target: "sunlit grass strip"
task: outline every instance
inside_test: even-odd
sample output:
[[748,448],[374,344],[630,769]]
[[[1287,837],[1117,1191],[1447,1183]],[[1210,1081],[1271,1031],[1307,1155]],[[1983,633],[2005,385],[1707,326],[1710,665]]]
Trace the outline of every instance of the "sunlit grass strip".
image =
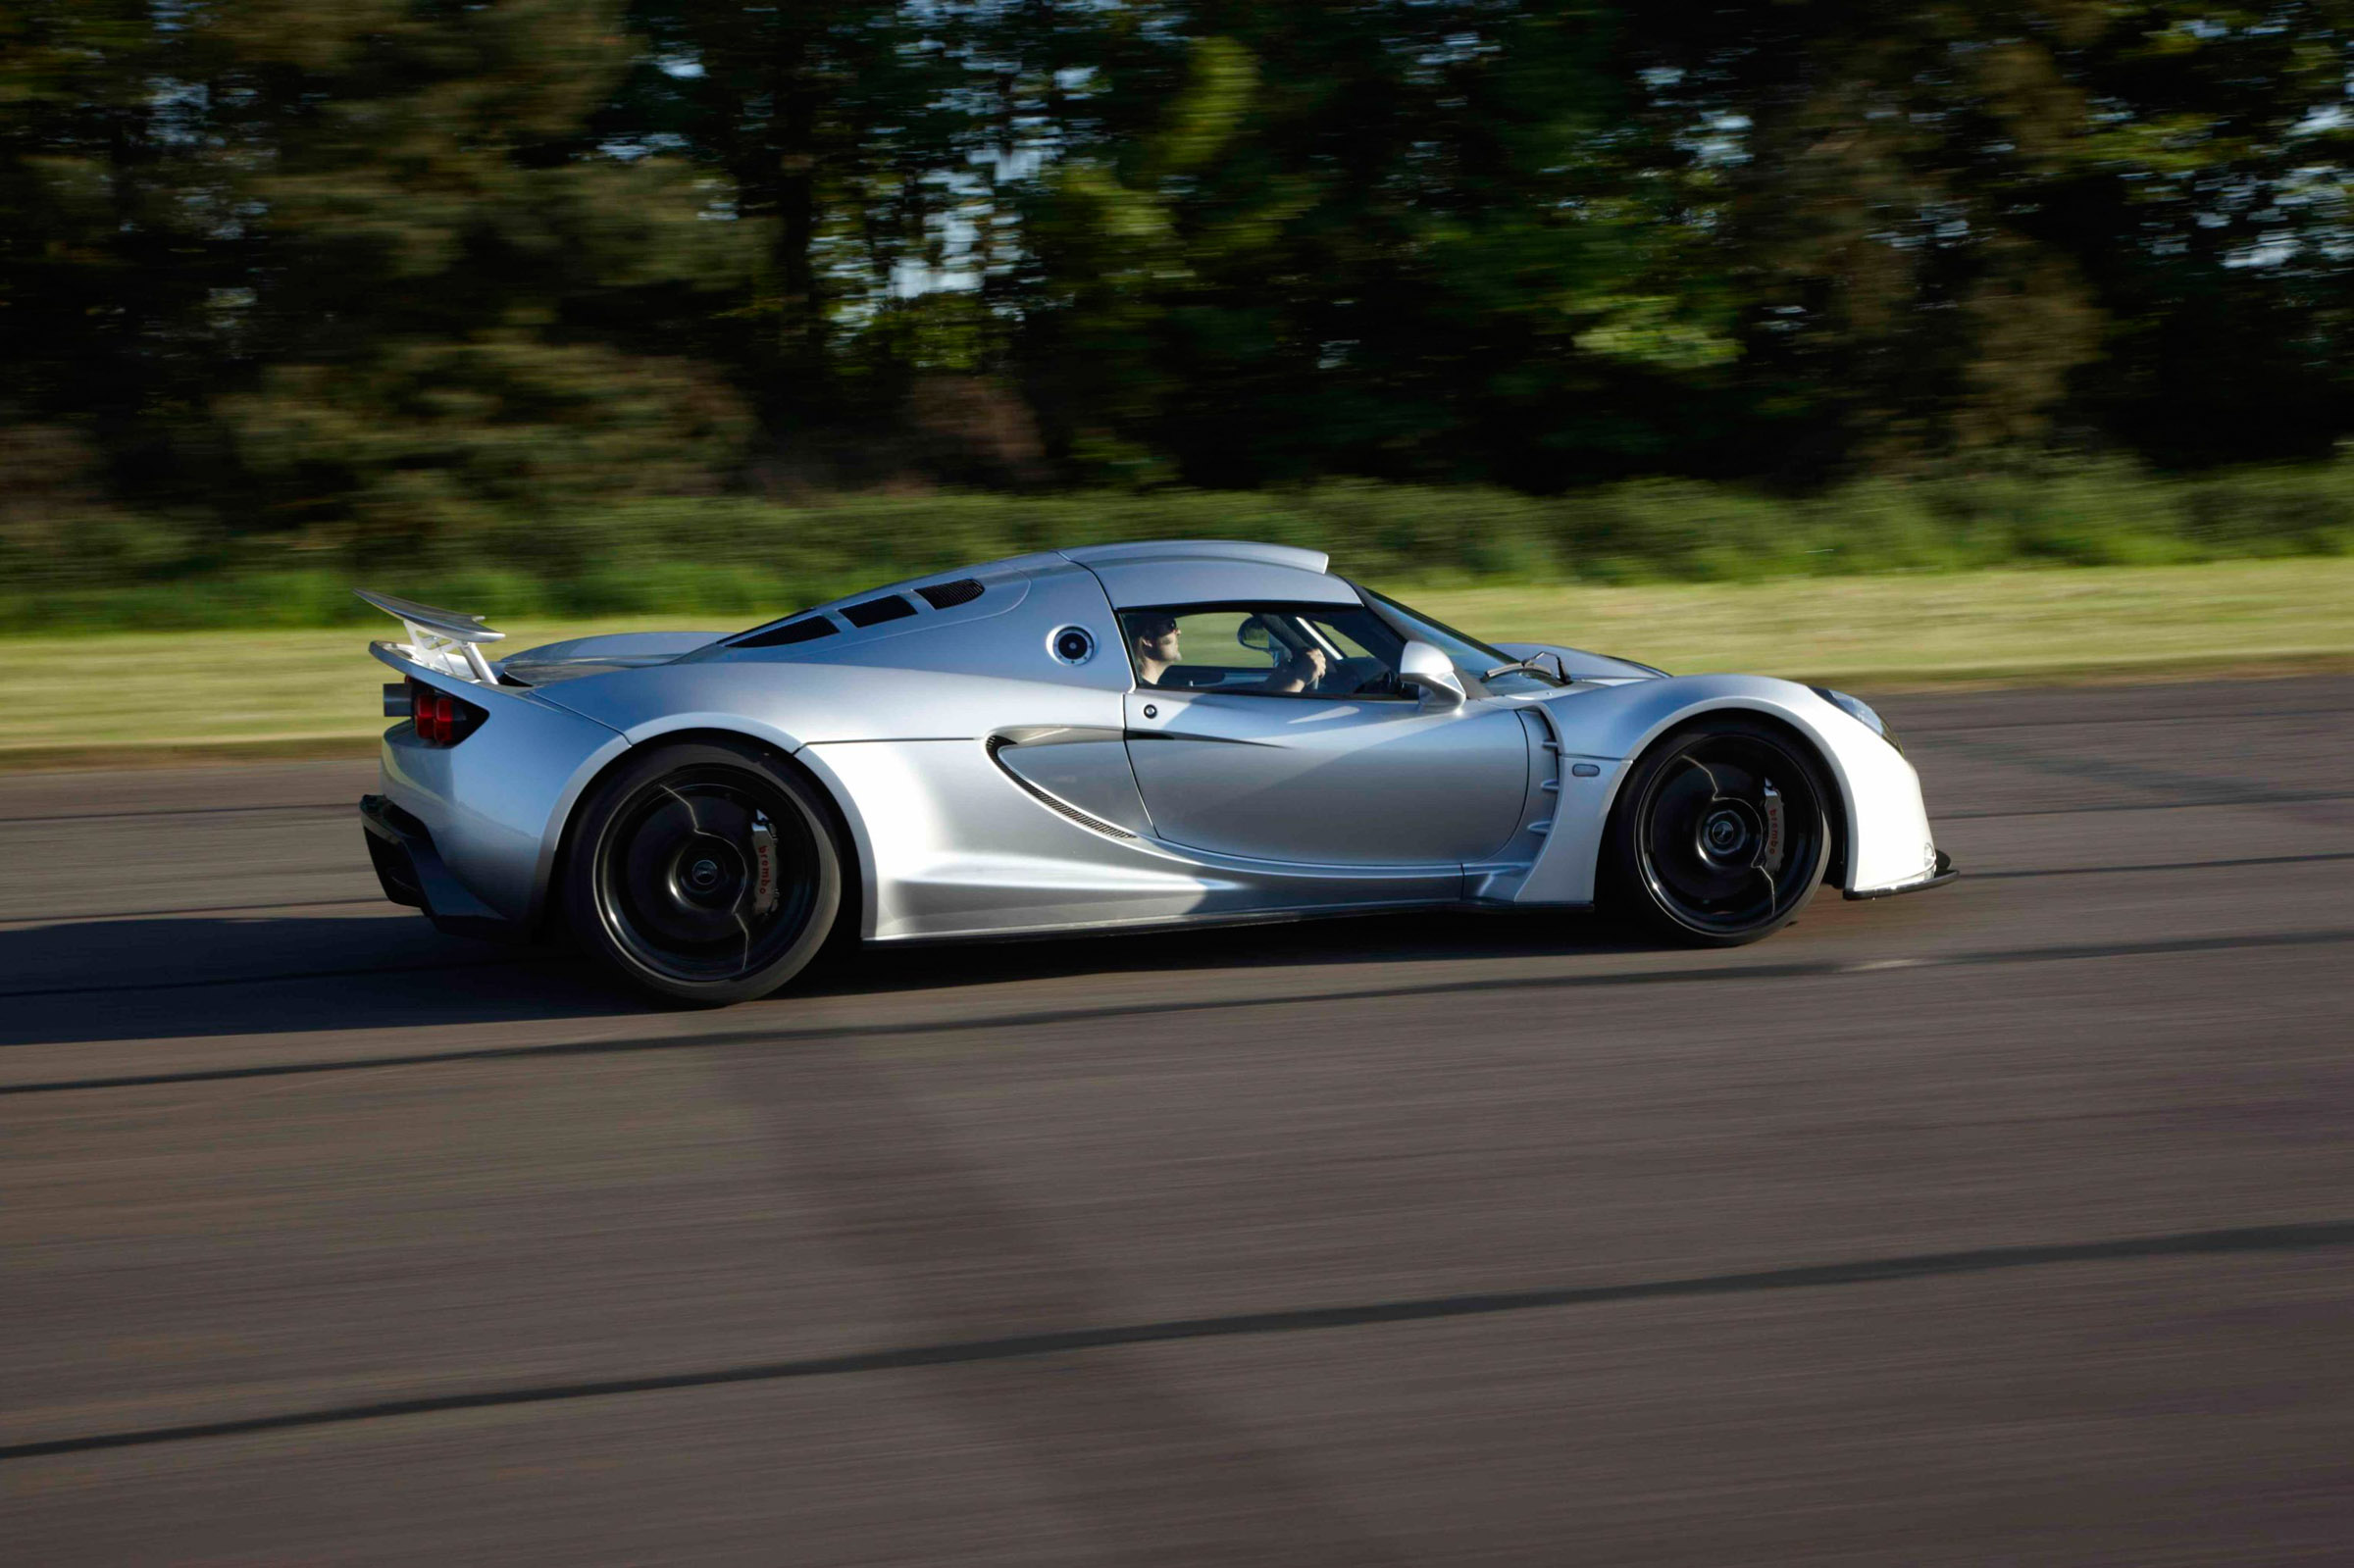
[[[2025,683],[2110,679],[2175,680],[2354,668],[2354,559],[2314,558],[2168,568],[2014,570],[1688,585],[1441,586],[1384,585],[1444,620],[1495,640],[1555,640],[1642,660],[1672,671],[1745,670],[1880,690],[1968,683]],[[233,752],[258,755],[359,751],[384,728],[377,696],[389,672],[365,653],[368,638],[397,632],[388,620],[380,628],[56,636],[0,640],[0,767]],[[502,623],[495,605],[470,605],[511,632],[508,649],[596,632],[699,624],[695,616],[561,624]]]

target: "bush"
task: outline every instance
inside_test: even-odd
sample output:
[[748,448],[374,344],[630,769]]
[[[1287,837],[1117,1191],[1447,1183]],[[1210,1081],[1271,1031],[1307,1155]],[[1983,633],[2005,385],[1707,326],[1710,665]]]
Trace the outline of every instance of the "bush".
[[2109,463],[1923,481],[1867,480],[1804,499],[1688,481],[1643,481],[1545,498],[1486,487],[1434,488],[1353,481],[1255,492],[851,495],[798,507],[729,496],[592,503],[578,492],[528,508],[491,504],[478,488],[462,507],[405,513],[400,550],[339,525],[306,532],[228,536],[198,522],[125,514],[61,487],[48,507],[0,509],[0,612],[15,631],[86,625],[334,624],[371,617],[347,590],[370,585],[506,619],[670,614],[720,626],[744,624],[897,579],[1066,544],[1176,537],[1245,538],[1329,549],[1339,570],[1379,582],[1737,580],[1897,571],[1941,571],[2008,564],[2100,565],[2354,552],[2354,460],[2316,468],[2252,470],[2178,481]]

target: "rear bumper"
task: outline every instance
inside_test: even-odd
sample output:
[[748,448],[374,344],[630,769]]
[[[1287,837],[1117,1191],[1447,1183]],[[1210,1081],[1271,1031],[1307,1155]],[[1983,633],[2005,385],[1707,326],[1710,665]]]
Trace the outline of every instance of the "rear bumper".
[[381,794],[365,794],[359,808],[369,854],[386,897],[394,903],[420,908],[441,931],[460,936],[508,940],[522,940],[521,928],[478,899],[449,871],[424,823]]
[[1947,852],[1938,850],[1930,873],[1922,879],[1886,887],[1865,890],[1847,891],[1842,895],[1848,900],[1867,900],[1907,894],[1944,885],[1961,876]]

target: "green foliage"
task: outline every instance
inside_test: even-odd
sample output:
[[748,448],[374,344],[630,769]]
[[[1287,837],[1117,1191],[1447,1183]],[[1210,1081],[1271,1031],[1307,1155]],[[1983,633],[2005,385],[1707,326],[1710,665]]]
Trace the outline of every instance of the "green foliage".
[[[1348,6],[1101,0],[0,0],[0,592],[194,574],[254,582],[369,547],[456,572],[533,558],[513,538],[557,539],[560,590],[584,605],[640,603],[654,573],[694,603],[737,592],[599,519],[732,517],[760,536],[774,584],[834,582],[835,522],[870,508],[892,561],[940,533],[997,542],[1098,531],[1030,515],[1389,541],[1421,572],[1739,576],[1872,561],[2142,560],[2343,547],[2343,503],[2316,464],[2354,429],[2354,246],[2346,241],[2353,18],[2317,0],[2248,10],[2100,0],[1867,8],[1775,0],[1371,0]],[[903,501],[889,493],[997,485],[1015,502]],[[871,487],[886,499],[775,505]]]
[[430,531],[437,514],[462,527],[476,510],[705,490],[740,465],[751,428],[726,379],[647,350],[664,315],[704,308],[751,264],[738,226],[700,222],[714,192],[681,160],[599,155],[588,125],[630,67],[633,46],[608,5],[524,0],[465,8],[392,0],[275,0],[162,9],[0,3],[0,322],[12,352],[0,358],[0,428],[17,420],[66,428],[102,448],[102,488],[145,508],[211,508],[235,531],[346,519],[361,531]]
[[520,514],[479,510],[468,528],[443,527],[388,553],[379,539],[342,531],[220,541],[121,515],[61,532],[0,529],[0,623],[18,632],[83,625],[133,628],[365,623],[372,615],[348,590],[369,585],[490,615],[496,621],[667,615],[743,625],[899,579],[1063,545],[1177,537],[1240,537],[1328,550],[1338,571],[1378,583],[1440,585],[1760,581],[2042,564],[2057,567],[2168,564],[2257,556],[2354,555],[2354,462],[2310,469],[2250,470],[2188,482],[2113,465],[1922,481],[1869,480],[1801,499],[1696,481],[1642,481],[1548,498],[1489,487],[1438,488],[1348,481],[1286,490],[1105,492],[1026,498],[979,494],[835,497],[813,505],[667,498]]
[[1690,282],[1698,235],[1672,222],[1681,181],[1630,164],[1607,15],[1445,1],[1420,7],[1152,9],[1174,25],[1160,47],[1111,54],[1100,88],[1104,101],[1153,105],[1151,114],[1081,140],[1041,183],[1023,214],[1044,287],[1014,338],[1044,415],[1081,476],[1102,481],[1237,485],[1335,473],[1554,485],[1652,464],[1663,434],[1597,405],[1644,386],[1666,409],[1665,384],[1723,366],[1733,351],[1715,296]]
[[729,387],[684,362],[624,355],[592,345],[553,345],[514,331],[464,342],[389,342],[360,366],[276,366],[256,393],[227,400],[223,413],[250,468],[290,494],[325,493],[342,520],[314,535],[407,547],[482,531],[504,518],[537,519],[637,496],[689,494],[705,487],[747,435],[749,421]]

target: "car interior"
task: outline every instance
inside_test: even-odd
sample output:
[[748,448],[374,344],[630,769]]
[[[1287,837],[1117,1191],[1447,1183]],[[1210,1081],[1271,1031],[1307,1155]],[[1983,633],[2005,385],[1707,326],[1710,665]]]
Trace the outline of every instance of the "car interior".
[[[1179,660],[1162,671],[1156,681],[1139,683],[1155,689],[1206,690],[1272,695],[1376,698],[1409,696],[1397,678],[1404,639],[1363,607],[1217,605],[1163,607],[1123,612],[1121,618],[1132,660],[1139,635],[1166,621],[1174,621],[1181,638]],[[1325,674],[1301,692],[1270,691],[1267,684],[1288,667],[1296,668],[1310,648],[1324,654]]]

